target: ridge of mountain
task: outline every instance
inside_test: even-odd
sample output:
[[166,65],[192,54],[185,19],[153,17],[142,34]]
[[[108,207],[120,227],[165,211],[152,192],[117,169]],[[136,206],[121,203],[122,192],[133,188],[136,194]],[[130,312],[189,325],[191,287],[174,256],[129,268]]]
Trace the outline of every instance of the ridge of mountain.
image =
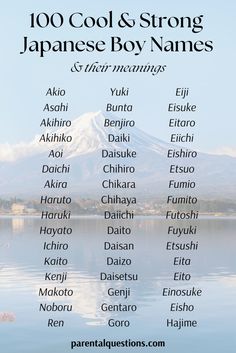
[[[96,195],[101,193],[101,181],[105,178],[125,180],[135,180],[137,185],[136,192],[145,195],[158,195],[178,192],[168,186],[170,178],[179,181],[196,179],[196,190],[180,189],[178,193],[198,193],[205,196],[234,198],[236,194],[235,186],[236,174],[236,158],[225,156],[212,155],[198,152],[198,158],[167,158],[167,151],[171,149],[187,151],[186,148],[167,143],[142,131],[135,126],[131,127],[125,126],[124,130],[116,126],[116,121],[128,122],[127,120],[118,119],[111,114],[106,115],[102,111],[94,113],[86,113],[72,121],[69,127],[57,127],[42,129],[41,135],[36,135],[32,142],[19,144],[12,146],[0,146],[0,161],[2,158],[0,181],[2,195],[31,195],[40,194],[45,191],[43,187],[46,178],[64,179],[62,175],[47,175],[42,173],[41,168],[43,164],[59,164],[61,160],[56,160],[48,157],[50,150],[63,150],[63,161],[71,166],[71,171],[69,176],[71,193],[82,195]],[[136,151],[138,157],[132,159],[102,158],[101,149]],[[109,175],[103,172],[103,164],[109,164],[127,166],[132,165],[136,170],[135,174],[115,173]],[[190,174],[170,174],[170,164],[188,166],[194,165],[194,177]],[[61,135],[71,136],[73,140],[69,143],[61,142],[39,142],[42,134],[46,136]],[[107,135],[121,135],[125,131],[126,135],[130,133],[130,141],[116,142],[117,141],[108,142]],[[114,120],[114,123],[104,127],[105,119]],[[126,190],[117,190],[124,194]],[[118,192],[114,189],[114,193]]]

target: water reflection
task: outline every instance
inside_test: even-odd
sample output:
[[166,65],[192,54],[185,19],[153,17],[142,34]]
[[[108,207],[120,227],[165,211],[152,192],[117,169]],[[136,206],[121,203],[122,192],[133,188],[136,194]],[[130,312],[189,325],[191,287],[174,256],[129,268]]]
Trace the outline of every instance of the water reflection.
[[14,217],[12,219],[12,227],[13,233],[18,233],[23,231],[24,229],[25,222],[23,216],[22,218]]
[[[70,304],[74,307],[71,313],[61,313],[60,317],[67,319],[68,324],[64,336],[77,332],[78,328],[84,332],[90,332],[89,327],[105,331],[101,334],[105,337],[110,332],[106,322],[111,318],[128,319],[135,323],[129,332],[129,336],[137,336],[137,333],[155,337],[156,330],[166,336],[176,334],[166,330],[165,321],[170,314],[170,303],[177,298],[166,297],[162,295],[163,288],[202,288],[202,297],[191,298],[191,303],[197,308],[192,316],[201,323],[199,330],[206,332],[210,326],[214,335],[227,326],[227,332],[232,330],[235,316],[236,276],[235,251],[236,241],[234,234],[236,219],[203,219],[198,221],[199,231],[196,236],[175,238],[167,235],[168,224],[164,219],[144,218],[128,221],[134,231],[130,236],[105,235],[107,224],[101,218],[73,219],[73,234],[65,240],[65,236],[52,237],[39,234],[39,227],[42,222],[36,218],[13,218],[0,219],[0,271],[1,287],[0,298],[2,305],[1,313],[14,313],[18,330],[35,327],[35,330],[44,332],[49,312],[39,312],[39,303],[57,303]],[[189,283],[173,281],[174,266],[172,257],[180,255],[178,251],[166,251],[166,241],[183,242],[193,240],[199,242],[199,249],[195,252],[184,251],[180,256],[191,257],[191,264],[187,270],[193,275]],[[125,252],[104,250],[104,241],[115,241],[131,242],[135,243],[135,250],[130,256],[133,264],[124,268],[117,266],[106,266],[106,256],[129,256]],[[100,281],[100,272],[137,273],[140,279],[135,282]],[[39,297],[39,288],[54,287],[74,289],[73,297]],[[138,308],[136,312],[120,313],[100,310],[103,303],[110,304],[135,304]],[[44,265],[44,256],[60,256],[69,258],[69,265],[58,268]],[[53,241],[68,241],[69,251],[43,251],[43,243]],[[48,282],[44,280],[46,271],[56,273],[68,271],[68,280],[63,284]],[[117,296],[108,296],[108,289],[112,287],[119,289],[130,288],[131,295],[127,299]],[[191,338],[192,332],[186,332],[186,342]],[[6,353],[18,353],[13,346],[12,350]],[[109,225],[117,226],[120,224],[113,221]],[[119,335],[124,335],[123,331],[115,331]],[[220,352],[219,348],[214,348],[214,352]],[[177,270],[186,271],[183,266]],[[51,337],[45,330],[47,339]],[[217,320],[221,322],[220,326],[216,325]]]

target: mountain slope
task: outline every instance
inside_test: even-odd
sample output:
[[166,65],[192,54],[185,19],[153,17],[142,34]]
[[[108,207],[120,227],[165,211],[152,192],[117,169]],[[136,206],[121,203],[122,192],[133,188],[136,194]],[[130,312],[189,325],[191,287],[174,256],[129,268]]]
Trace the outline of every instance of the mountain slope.
[[[14,196],[39,195],[51,191],[42,187],[47,179],[68,180],[68,192],[80,196],[95,196],[105,192],[101,185],[102,179],[109,179],[132,180],[136,181],[137,186],[135,193],[148,197],[153,196],[157,197],[175,192],[197,194],[207,197],[234,198],[236,194],[235,186],[236,170],[236,158],[199,153],[197,158],[183,159],[167,158],[167,153],[170,148],[179,150],[180,147],[169,144],[147,134],[136,127],[119,129],[119,127],[104,127],[104,119],[116,120],[115,116],[98,113],[86,113],[73,121],[71,126],[57,129],[42,129],[42,133],[52,135],[55,131],[58,135],[63,134],[72,136],[72,143],[58,143],[38,142],[41,135],[37,135],[30,143],[24,143],[12,146],[0,146],[1,172],[0,176],[1,196]],[[137,152],[137,158],[122,159],[112,158],[102,158],[102,149],[112,151],[129,149]],[[72,168],[69,175],[41,173],[43,164],[58,165],[64,163]],[[175,190],[167,188],[170,179],[183,181],[188,180],[196,180],[196,188],[192,190]],[[103,165],[108,164],[117,165],[118,163],[122,166],[133,166],[136,170],[134,174],[116,173],[109,174],[103,172]],[[195,174],[170,174],[170,164],[185,166],[195,166]],[[123,132],[131,134],[130,142],[108,142],[108,134],[119,136]],[[48,158],[49,150],[63,150],[63,159]],[[113,189],[113,194],[122,192],[124,195],[124,190]]]

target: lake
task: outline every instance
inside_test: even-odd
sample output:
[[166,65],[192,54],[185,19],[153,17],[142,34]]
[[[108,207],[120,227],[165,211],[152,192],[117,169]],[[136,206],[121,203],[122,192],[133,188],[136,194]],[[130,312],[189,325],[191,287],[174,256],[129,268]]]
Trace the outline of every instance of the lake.
[[[195,222],[198,226],[198,234],[177,238],[166,233],[169,223],[163,218],[141,217],[124,224],[132,226],[132,233],[128,235],[106,235],[106,227],[110,222],[98,217],[76,218],[69,221],[73,228],[72,235],[58,235],[54,237],[38,233],[42,222],[39,218],[28,217],[1,217],[0,222],[0,281],[1,285],[0,298],[0,319],[1,353],[48,353],[52,352],[66,353],[71,351],[70,341],[103,339],[118,340],[164,340],[166,344],[165,348],[112,348],[110,352],[143,352],[194,353],[205,352],[210,353],[235,352],[236,342],[235,328],[236,308],[236,259],[235,255],[236,241],[235,233],[236,219],[230,218],[203,218]],[[68,272],[67,282],[58,285],[44,280],[46,271],[55,271],[54,267],[44,266],[44,257],[54,255],[68,258],[68,265],[59,268]],[[198,297],[184,298],[162,296],[163,288],[194,288],[202,289],[202,295]],[[176,270],[172,260],[174,256],[186,256],[191,258],[191,264],[187,266],[178,266],[177,270],[191,273],[190,281],[173,281],[173,274]],[[74,295],[70,297],[49,298],[39,297],[39,288],[65,287],[73,289]],[[138,281],[100,281],[100,272],[138,273]],[[166,251],[166,241],[183,242],[192,240],[199,243],[198,251]],[[70,304],[73,308],[72,312],[58,313],[38,311],[40,303]],[[136,246],[133,252],[104,250],[104,241],[117,242],[131,242]],[[106,312],[101,310],[102,303],[111,304],[128,304],[138,306],[135,312]],[[166,327],[167,318],[196,320],[198,324],[195,328],[185,327],[179,330],[173,327]],[[106,266],[106,256],[129,257],[132,262],[130,266]],[[69,250],[43,251],[43,244],[52,240],[69,243]],[[192,312],[170,312],[170,306],[172,302],[186,303],[195,306]],[[127,299],[109,296],[108,291],[110,287],[117,289],[130,288],[130,295]],[[129,327],[110,328],[107,323],[110,318],[127,320],[131,323]],[[64,321],[64,327],[47,327],[48,318],[57,318]],[[106,348],[86,348],[77,351],[95,352],[110,351]],[[113,221],[113,226],[121,225]]]

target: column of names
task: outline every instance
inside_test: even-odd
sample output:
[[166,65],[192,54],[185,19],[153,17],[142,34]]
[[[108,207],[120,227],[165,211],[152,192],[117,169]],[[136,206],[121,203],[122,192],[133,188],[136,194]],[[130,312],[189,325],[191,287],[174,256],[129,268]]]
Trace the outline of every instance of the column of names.
[[47,326],[55,328],[64,327],[65,323],[64,318],[64,313],[73,311],[73,307],[71,303],[71,298],[74,294],[74,290],[66,285],[69,277],[68,268],[70,263],[69,258],[69,239],[73,232],[73,228],[71,224],[71,218],[72,214],[70,208],[73,199],[68,195],[69,187],[69,178],[71,166],[64,157],[65,152],[63,146],[69,145],[73,140],[69,130],[73,122],[67,118],[69,108],[69,104],[65,101],[66,93],[65,89],[51,88],[49,87],[45,94],[47,101],[42,110],[42,114],[45,116],[41,121],[40,126],[43,131],[39,138],[39,143],[46,150],[47,162],[41,165],[41,173],[43,177],[42,194],[40,198],[40,205],[41,205],[39,233],[43,240],[42,244],[43,254],[42,264],[45,269],[45,273],[44,277],[45,285],[39,288],[39,311],[47,315]]
[[174,145],[168,149],[167,156],[169,163],[169,174],[170,178],[168,182],[167,208],[165,217],[168,223],[167,228],[167,235],[166,250],[170,256],[173,271],[171,277],[172,286],[163,288],[163,296],[169,297],[169,313],[165,323],[168,328],[175,328],[179,330],[185,328],[194,328],[198,326],[198,321],[194,318],[196,297],[202,297],[202,289],[195,286],[192,272],[194,267],[194,261],[196,261],[196,254],[199,248],[198,233],[198,226],[197,221],[199,217],[197,190],[196,169],[196,161],[198,157],[198,152],[192,149],[192,145],[195,141],[195,128],[197,124],[196,117],[197,105],[187,102],[191,95],[190,89],[186,88],[176,88],[175,93],[175,98],[177,102],[172,102],[168,104],[168,126],[170,130],[170,142]]

